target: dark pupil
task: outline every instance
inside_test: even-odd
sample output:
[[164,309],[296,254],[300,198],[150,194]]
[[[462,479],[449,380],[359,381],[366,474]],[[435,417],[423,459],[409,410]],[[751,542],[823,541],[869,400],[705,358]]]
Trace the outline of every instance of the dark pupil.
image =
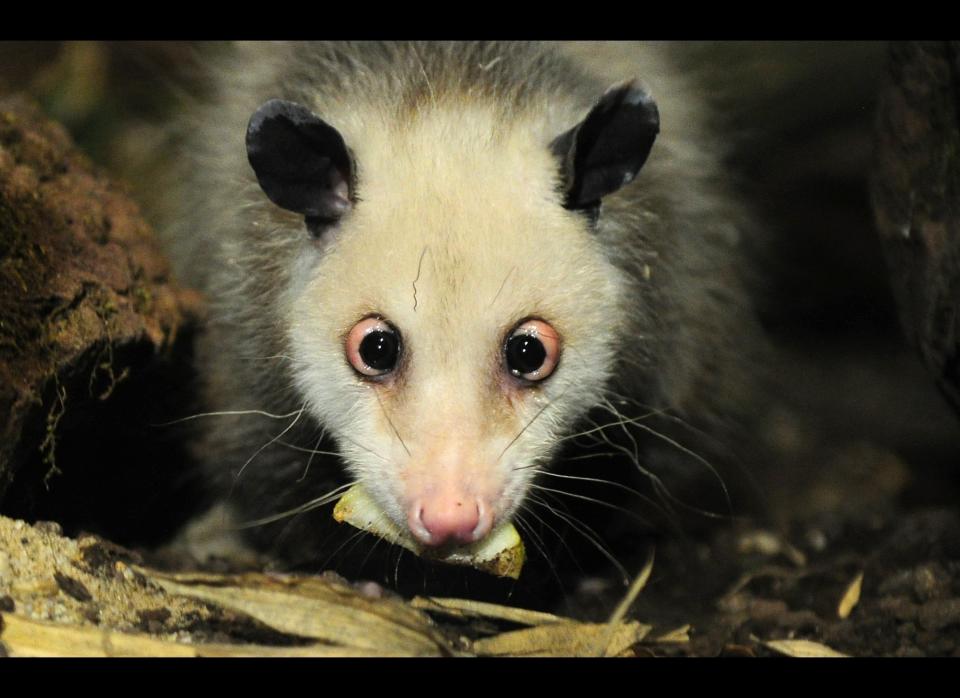
[[508,340],[506,353],[508,365],[512,371],[521,374],[531,373],[539,369],[544,363],[546,356],[546,350],[541,341],[534,336],[521,334],[513,336]]
[[374,331],[367,334],[360,343],[359,353],[364,362],[372,369],[383,371],[393,368],[397,360],[398,350],[398,342],[395,333],[382,331]]

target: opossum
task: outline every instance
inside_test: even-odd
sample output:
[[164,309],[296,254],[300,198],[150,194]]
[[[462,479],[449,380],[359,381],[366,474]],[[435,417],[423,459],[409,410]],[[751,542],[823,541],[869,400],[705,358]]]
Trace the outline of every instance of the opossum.
[[[193,114],[185,147],[178,215],[168,237],[178,276],[206,293],[210,314],[196,350],[210,417],[200,420],[199,458],[238,522],[249,523],[328,501],[330,466],[363,485],[384,513],[426,547],[473,543],[518,514],[536,479],[598,407],[617,430],[643,424],[641,415],[661,414],[736,450],[743,442],[764,347],[745,287],[742,236],[751,218],[724,182],[722,134],[711,133],[709,109],[660,44],[374,43],[256,44],[233,47],[216,68],[215,94]],[[670,470],[656,458],[691,459],[688,447],[659,432],[650,472]],[[282,555],[317,548],[310,525],[297,526],[276,549]],[[335,445],[337,465],[317,455],[322,436]]]

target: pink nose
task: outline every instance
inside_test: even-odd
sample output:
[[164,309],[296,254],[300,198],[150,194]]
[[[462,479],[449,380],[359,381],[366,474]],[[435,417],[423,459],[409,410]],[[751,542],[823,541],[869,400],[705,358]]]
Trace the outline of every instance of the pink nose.
[[492,520],[489,510],[480,499],[465,497],[437,496],[416,501],[408,512],[408,525],[415,538],[424,545],[439,546],[449,542],[464,544],[474,542],[483,538],[490,531]]

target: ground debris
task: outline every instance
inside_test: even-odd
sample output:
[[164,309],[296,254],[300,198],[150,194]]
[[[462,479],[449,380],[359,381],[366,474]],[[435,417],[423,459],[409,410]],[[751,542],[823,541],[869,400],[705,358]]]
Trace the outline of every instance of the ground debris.
[[[648,635],[651,627],[634,620],[591,624],[535,611],[457,599],[417,599],[410,603],[392,594],[371,594],[367,584],[351,584],[337,576],[263,573],[164,572],[128,562],[134,555],[88,534],[77,542],[47,527],[35,528],[22,521],[0,517],[0,550],[4,550],[4,572],[0,579],[1,642],[11,656],[625,656]],[[452,615],[468,622],[478,620],[474,641],[434,619]],[[505,630],[478,621],[490,621],[533,626],[522,630]],[[674,633],[655,642],[682,642],[681,634]]]

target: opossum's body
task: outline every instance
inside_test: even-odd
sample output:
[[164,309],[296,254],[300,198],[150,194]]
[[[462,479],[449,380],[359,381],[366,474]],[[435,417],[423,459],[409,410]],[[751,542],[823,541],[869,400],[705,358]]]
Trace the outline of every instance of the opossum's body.
[[[309,454],[323,432],[335,442],[351,476],[364,482],[388,515],[415,528],[434,511],[476,501],[480,518],[496,524],[517,512],[538,466],[546,466],[580,419],[615,393],[635,401],[621,410],[636,418],[648,410],[667,410],[723,439],[735,438],[751,401],[753,354],[761,345],[743,288],[739,242],[744,216],[725,189],[720,163],[722,137],[708,134],[706,108],[665,58],[663,47],[634,45],[402,44],[263,44],[239,48],[221,65],[215,100],[196,114],[172,252],[182,278],[207,292],[211,313],[197,353],[211,411],[258,410],[288,417],[278,421],[254,414],[207,418],[203,424],[202,458],[242,522],[275,514],[324,493],[326,464]],[[311,235],[302,215],[278,208],[261,190],[243,145],[249,120],[262,104],[275,99],[301,104],[341,134],[356,164],[348,214]],[[550,144],[582,121],[611,83],[641,78],[659,106],[661,132],[637,180],[603,196],[598,217],[564,207],[560,164]],[[545,320],[561,337],[562,355],[553,376],[534,384],[518,384],[503,369],[503,342],[513,327],[528,318]],[[343,349],[352,327],[364,317],[383,318],[400,331],[404,352],[390,381],[371,382],[352,369]],[[467,538],[469,519],[440,524],[443,540]],[[287,539],[286,550],[315,548],[303,527]]]

